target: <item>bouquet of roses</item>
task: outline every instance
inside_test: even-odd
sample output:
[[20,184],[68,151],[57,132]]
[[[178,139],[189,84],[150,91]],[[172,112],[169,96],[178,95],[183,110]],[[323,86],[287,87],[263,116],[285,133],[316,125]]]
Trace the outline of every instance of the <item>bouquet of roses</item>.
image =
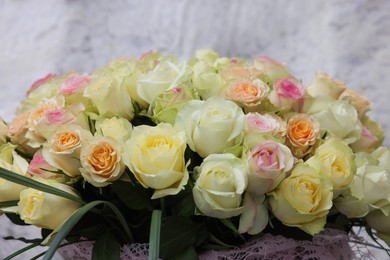
[[137,59],[119,59],[89,75],[73,73],[63,76],[50,74],[34,83],[10,125],[0,121],[0,210],[16,224],[31,224],[42,228],[42,239],[27,242],[50,245],[44,257],[49,260],[64,239],[69,243],[85,240],[94,240],[93,256],[119,258],[119,245],[149,242],[150,257],[195,256],[204,250],[240,246],[251,238],[265,233],[280,234],[298,239],[308,239],[330,226],[349,231],[354,224],[376,230],[372,234],[390,243],[390,149],[381,146],[384,138],[381,126],[366,115],[371,103],[363,96],[322,72],[318,72],[312,84],[306,88],[283,64],[265,57],[255,57],[253,64],[238,58],[221,57],[212,50],[201,50],[188,62],[181,62],[175,57],[150,52]]

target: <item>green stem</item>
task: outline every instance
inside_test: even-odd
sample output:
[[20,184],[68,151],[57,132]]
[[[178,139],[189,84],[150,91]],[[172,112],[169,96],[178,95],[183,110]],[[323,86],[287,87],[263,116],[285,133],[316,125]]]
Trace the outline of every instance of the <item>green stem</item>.
[[151,223],[149,241],[149,255],[148,260],[157,260],[159,256],[160,240],[161,219],[161,210],[154,210],[152,214],[152,218]]

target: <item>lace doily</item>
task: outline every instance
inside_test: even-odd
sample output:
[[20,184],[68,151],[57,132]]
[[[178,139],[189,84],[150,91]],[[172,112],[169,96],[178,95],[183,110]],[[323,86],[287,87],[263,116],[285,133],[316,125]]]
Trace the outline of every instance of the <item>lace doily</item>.
[[[228,260],[250,260],[259,259],[266,260],[287,259],[318,260],[327,259],[331,260],[336,259],[359,259],[356,254],[350,247],[348,235],[344,232],[333,229],[328,229],[320,234],[314,236],[313,241],[299,241],[281,236],[274,236],[270,234],[251,240],[241,247],[234,249],[217,251],[213,250],[208,251],[200,255],[198,259],[205,260],[209,259]],[[65,246],[59,249],[60,254],[66,259],[85,260],[91,259],[92,249],[94,242],[88,241],[85,241]],[[121,259],[144,260],[148,258],[148,244],[136,244],[126,245],[121,247]]]

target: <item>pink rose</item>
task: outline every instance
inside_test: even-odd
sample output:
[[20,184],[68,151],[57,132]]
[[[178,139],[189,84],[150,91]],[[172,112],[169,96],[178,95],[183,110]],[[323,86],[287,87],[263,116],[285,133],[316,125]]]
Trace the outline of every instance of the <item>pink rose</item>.
[[91,81],[90,77],[86,75],[76,75],[67,79],[61,86],[59,90],[60,93],[65,96],[70,96],[76,93],[82,93],[84,89]]
[[40,149],[34,154],[33,158],[30,163],[27,171],[30,176],[38,176],[46,179],[60,177],[61,175],[54,173],[53,172],[53,171],[57,171],[58,169],[48,163],[44,158],[42,154],[42,149]]
[[288,147],[275,141],[270,140],[256,145],[246,153],[249,176],[248,185],[248,192],[258,195],[261,195],[272,190],[286,177],[286,173],[293,167],[295,159]]
[[46,83],[52,79],[56,77],[56,74],[53,74],[51,73],[47,75],[43,78],[39,79],[33,83],[29,90],[27,91],[27,95],[28,97],[30,93],[39,87]]
[[368,128],[363,126],[362,129],[362,135],[360,139],[350,145],[354,152],[359,152],[363,151],[368,152],[372,152],[376,147],[378,143],[379,139],[373,134],[371,132]]
[[283,109],[292,109],[295,111],[299,111],[302,109],[305,95],[305,89],[300,82],[296,79],[292,77],[288,77],[277,81],[273,84],[273,90],[269,96],[271,103],[277,107]]
[[251,133],[270,134],[274,136],[276,135],[285,136],[286,124],[282,119],[275,115],[267,114],[262,115],[256,112],[252,112],[245,115],[245,121],[244,132],[247,134]]

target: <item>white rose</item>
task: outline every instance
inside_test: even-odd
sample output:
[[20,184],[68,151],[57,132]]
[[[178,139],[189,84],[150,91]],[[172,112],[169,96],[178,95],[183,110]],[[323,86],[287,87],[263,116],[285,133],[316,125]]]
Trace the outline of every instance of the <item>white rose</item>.
[[212,97],[205,101],[194,100],[192,101],[188,101],[178,113],[175,126],[181,129],[184,129],[187,136],[187,142],[191,149],[204,158],[213,153],[222,153],[225,149],[230,148],[241,142],[241,135],[244,126],[245,118],[243,111],[233,102],[217,97]]
[[327,73],[320,71],[316,73],[316,77],[311,85],[307,88],[307,92],[312,96],[317,96],[319,95],[328,96],[334,99],[338,99],[338,98],[342,92],[346,89],[345,83],[343,82],[330,77]]

